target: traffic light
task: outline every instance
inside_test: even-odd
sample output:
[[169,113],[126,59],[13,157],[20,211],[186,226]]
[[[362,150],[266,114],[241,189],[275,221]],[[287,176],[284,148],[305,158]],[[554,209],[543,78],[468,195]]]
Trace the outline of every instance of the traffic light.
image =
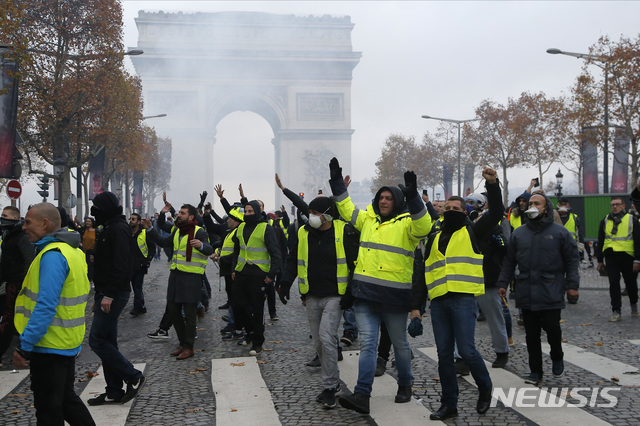
[[38,179],[40,180],[40,184],[39,182],[38,185],[41,190],[37,191],[39,195],[43,197],[45,200],[49,195],[48,189],[49,187],[49,178],[45,176],[40,176]]
[[304,198],[304,192],[300,192],[299,195],[303,200]]

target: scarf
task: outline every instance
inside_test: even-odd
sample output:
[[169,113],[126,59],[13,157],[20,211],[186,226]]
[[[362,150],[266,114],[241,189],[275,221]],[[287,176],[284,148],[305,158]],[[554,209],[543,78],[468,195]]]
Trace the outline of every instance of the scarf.
[[626,212],[623,208],[623,210],[617,214],[609,213],[609,219],[613,221],[612,231],[612,235],[616,235],[618,231],[618,227],[621,222],[622,217],[626,216]]
[[194,220],[186,223],[181,224],[177,226],[179,230],[179,235],[182,236],[188,235],[187,239],[188,238],[186,246],[187,247],[186,252],[186,261],[190,263],[192,256],[192,247],[190,241],[195,238],[195,233],[196,221]]

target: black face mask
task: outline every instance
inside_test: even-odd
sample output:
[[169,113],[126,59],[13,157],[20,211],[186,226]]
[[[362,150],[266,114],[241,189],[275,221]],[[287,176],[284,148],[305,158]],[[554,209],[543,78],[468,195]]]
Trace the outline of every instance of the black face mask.
[[452,210],[449,210],[444,212],[443,216],[444,220],[444,227],[451,229],[457,229],[463,226],[467,220],[467,216],[465,212],[461,212]]
[[95,226],[97,227],[105,224],[109,217],[101,210],[97,208],[93,205],[90,210],[92,216],[94,216],[95,220]]
[[260,216],[259,214],[251,214],[249,215],[245,214],[244,216],[244,220],[247,225],[255,225],[259,222]]

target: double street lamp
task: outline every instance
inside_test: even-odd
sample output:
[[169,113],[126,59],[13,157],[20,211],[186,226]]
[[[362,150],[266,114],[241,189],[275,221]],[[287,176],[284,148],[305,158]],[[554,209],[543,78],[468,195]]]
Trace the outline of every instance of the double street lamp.
[[603,56],[588,54],[562,51],[562,50],[555,48],[546,49],[548,54],[560,54],[593,61],[592,64],[597,66],[604,71],[604,128],[605,130],[603,146],[604,153],[603,176],[603,193],[609,193],[609,160],[608,156],[609,134],[608,92],[608,79],[610,67],[610,62],[611,58],[607,56]]
[[478,118],[463,120],[459,120],[443,118],[434,117],[426,115],[422,115],[422,118],[426,119],[430,119],[447,122],[453,123],[457,125],[458,134],[457,153],[457,165],[458,169],[457,174],[458,192],[458,196],[462,196],[461,185],[461,125],[470,122],[479,121]]

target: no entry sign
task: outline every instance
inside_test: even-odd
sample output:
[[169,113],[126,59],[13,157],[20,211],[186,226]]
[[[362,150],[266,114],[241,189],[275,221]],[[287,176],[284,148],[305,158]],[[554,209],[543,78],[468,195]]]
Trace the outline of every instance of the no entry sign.
[[11,180],[7,185],[7,193],[10,199],[12,200],[16,200],[20,197],[22,192],[22,188],[20,182],[16,180]]

